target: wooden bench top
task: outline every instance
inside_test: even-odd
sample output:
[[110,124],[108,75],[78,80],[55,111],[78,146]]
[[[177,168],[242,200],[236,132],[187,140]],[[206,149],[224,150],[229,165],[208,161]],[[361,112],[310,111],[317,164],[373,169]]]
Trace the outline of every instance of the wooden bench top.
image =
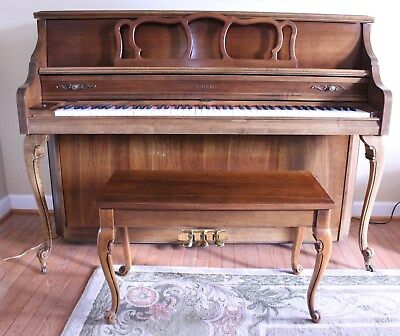
[[95,204],[98,208],[109,209],[135,209],[202,210],[306,210],[331,209],[335,204],[311,173],[305,171],[271,172],[264,172],[260,173],[248,172],[215,171],[211,172],[175,171],[122,170],[115,172],[100,192]]

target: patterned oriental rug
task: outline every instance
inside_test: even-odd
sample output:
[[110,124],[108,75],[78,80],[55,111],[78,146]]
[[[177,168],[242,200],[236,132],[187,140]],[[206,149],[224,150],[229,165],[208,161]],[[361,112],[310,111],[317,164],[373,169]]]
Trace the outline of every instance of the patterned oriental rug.
[[361,270],[328,270],[320,287],[317,298],[317,308],[323,313],[320,324],[311,323],[306,304],[306,293],[312,270],[305,270],[300,276],[296,276],[287,271],[248,269],[238,270],[202,268],[140,267],[133,267],[127,276],[118,278],[120,283],[122,303],[117,317],[118,321],[116,325],[106,325],[103,319],[103,314],[110,305],[110,294],[101,269],[96,269],[63,331],[64,336],[130,335],[135,336],[199,336],[214,335],[218,336],[233,335],[243,336],[308,335],[336,335],[345,336],[400,335],[400,271],[394,270],[380,271],[372,273]]

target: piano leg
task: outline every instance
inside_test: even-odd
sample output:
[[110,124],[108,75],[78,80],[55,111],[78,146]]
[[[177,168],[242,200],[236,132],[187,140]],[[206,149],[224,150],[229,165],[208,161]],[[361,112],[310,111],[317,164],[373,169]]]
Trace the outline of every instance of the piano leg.
[[112,324],[116,323],[116,315],[119,307],[120,301],[119,288],[118,281],[115,274],[112,256],[112,251],[114,246],[115,234],[113,210],[105,209],[100,209],[100,228],[98,232],[97,244],[100,263],[106,280],[110,290],[112,302],[109,310],[104,315],[105,320],[108,324]]
[[116,273],[117,275],[124,276],[128,273],[131,267],[132,261],[130,247],[129,235],[127,227],[118,228],[121,235],[122,245],[123,245],[124,261],[125,265],[122,265]]
[[368,227],[373,207],[382,176],[383,172],[384,160],[385,152],[384,154],[383,137],[381,136],[360,136],[361,141],[364,143],[365,149],[365,157],[369,160],[370,166],[368,184],[366,190],[360,221],[359,240],[359,247],[363,256],[366,270],[373,272],[373,268],[371,264],[370,260],[374,253],[372,249],[368,245],[367,234],[368,236]]
[[43,234],[44,242],[37,252],[37,256],[41,265],[41,271],[43,274],[47,273],[47,268],[46,261],[50,253],[52,245],[52,239],[55,238],[55,232],[53,236],[52,224],[46,201],[41,180],[40,167],[40,159],[44,156],[46,143],[48,139],[48,135],[26,135],[24,142],[24,154],[26,167],[28,175],[33,191],[34,196],[37,203]]
[[319,210],[317,215],[316,222],[313,226],[313,235],[316,241],[315,246],[317,253],[314,269],[307,293],[307,302],[310,315],[314,323],[318,323],[321,317],[319,312],[315,308],[315,297],[318,285],[322,278],[329,261],[332,247],[332,238],[331,231],[329,227],[330,217],[330,210]]
[[297,227],[299,228],[295,228],[295,238],[292,249],[291,261],[293,273],[297,275],[301,273],[303,269],[303,268],[299,263],[299,259],[301,248],[303,241],[304,237],[305,227]]

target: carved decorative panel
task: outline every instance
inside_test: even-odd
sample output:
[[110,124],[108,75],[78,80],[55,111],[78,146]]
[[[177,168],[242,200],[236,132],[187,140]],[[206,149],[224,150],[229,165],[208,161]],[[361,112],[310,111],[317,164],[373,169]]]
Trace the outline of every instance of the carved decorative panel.
[[180,16],[171,18],[148,16],[134,20],[124,19],[118,21],[115,26],[116,50],[114,61],[114,66],[199,66],[206,65],[211,66],[260,67],[297,67],[297,61],[295,53],[295,45],[297,33],[297,27],[292,21],[286,20],[280,21],[269,18],[239,18],[217,14],[200,13],[187,16]]

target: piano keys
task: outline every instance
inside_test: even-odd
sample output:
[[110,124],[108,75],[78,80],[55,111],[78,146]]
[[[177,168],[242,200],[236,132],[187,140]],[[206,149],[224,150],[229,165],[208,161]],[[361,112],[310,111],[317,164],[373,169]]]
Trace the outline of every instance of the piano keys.
[[[309,170],[329,193],[336,205],[332,210],[331,225],[336,241],[346,238],[349,229],[359,143],[364,144],[366,157],[370,162],[370,173],[360,225],[359,245],[367,270],[372,270],[370,260],[373,252],[367,241],[368,224],[382,173],[384,150],[381,138],[388,133],[391,110],[391,93],[381,83],[377,60],[372,51],[370,36],[373,18],[364,16],[275,13],[248,13],[115,11],[35,12],[38,25],[38,43],[31,59],[27,81],[17,92],[18,113],[21,133],[26,134],[25,157],[28,171],[43,223],[44,245],[38,255],[43,268],[51,248],[51,231],[56,230],[59,235],[73,241],[95,241],[99,218],[93,206],[96,192],[116,169],[205,170],[259,171],[270,170]],[[38,162],[42,156],[48,139],[56,228],[51,221],[45,203]],[[245,226],[233,231],[231,240],[238,242],[290,241],[294,237],[291,231],[260,231],[257,237],[249,237]],[[131,235],[138,241],[174,242],[177,228],[136,229]]]
[[361,119],[370,118],[372,113],[354,107],[346,106],[337,106],[333,107],[327,106],[292,105],[240,105],[236,106],[228,105],[169,105],[165,104],[159,105],[140,105],[120,104],[116,105],[108,104],[78,104],[76,105],[66,105],[54,111],[54,117],[209,117],[262,118],[271,118],[275,117],[284,118],[338,118]]

